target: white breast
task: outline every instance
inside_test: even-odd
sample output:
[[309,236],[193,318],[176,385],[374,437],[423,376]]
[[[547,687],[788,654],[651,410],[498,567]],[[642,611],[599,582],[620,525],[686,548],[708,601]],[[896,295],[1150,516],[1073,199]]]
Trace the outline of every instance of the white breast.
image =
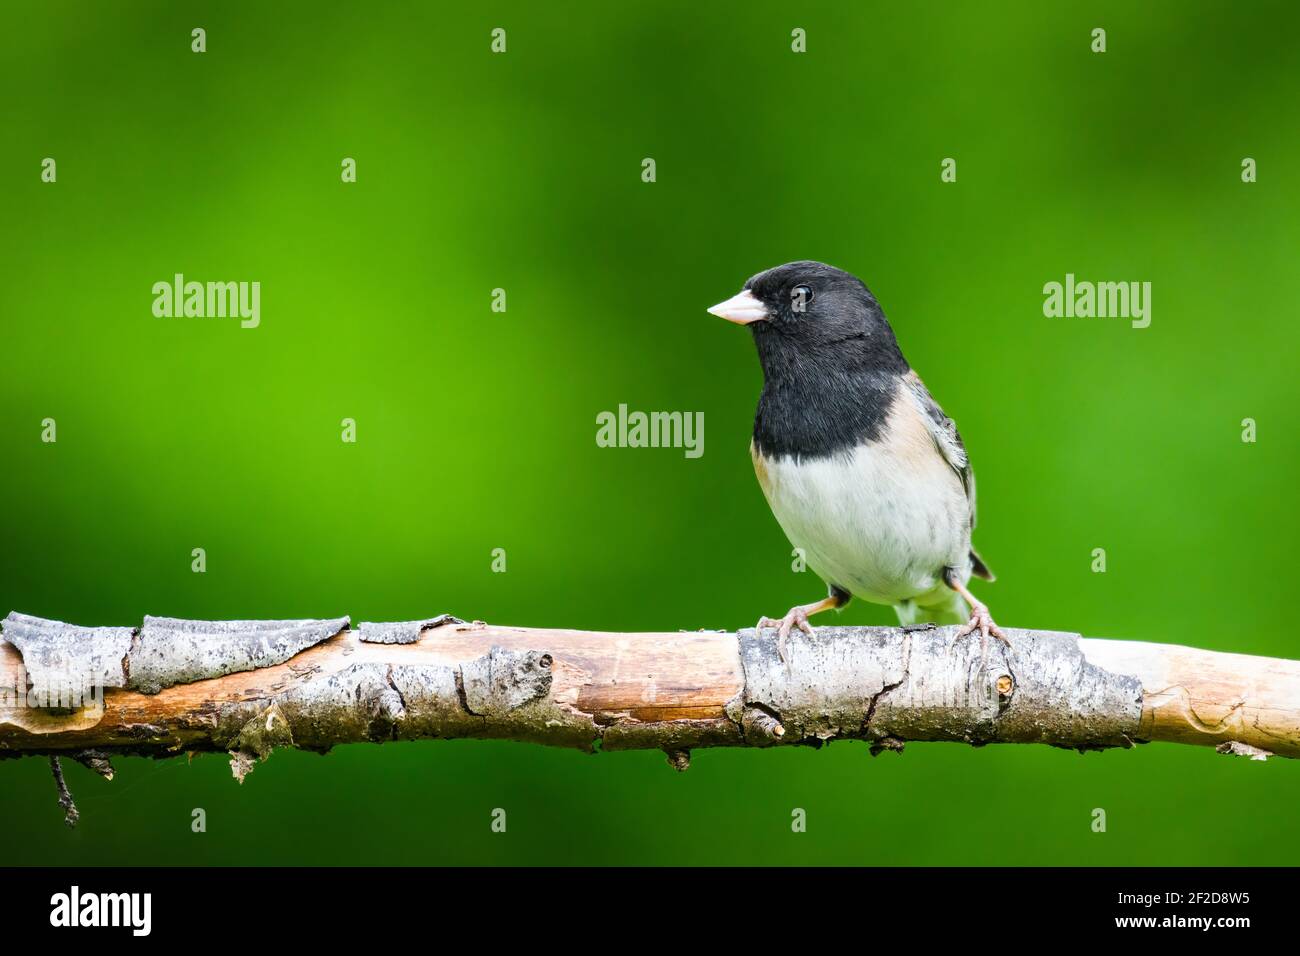
[[969,507],[960,479],[936,448],[933,438],[910,401],[896,401],[880,440],[827,458],[798,461],[794,458],[766,459],[754,450],[754,466],[773,513],[794,546],[804,549],[809,566],[826,581],[866,600],[891,605],[940,588],[943,567],[965,568],[970,545]]

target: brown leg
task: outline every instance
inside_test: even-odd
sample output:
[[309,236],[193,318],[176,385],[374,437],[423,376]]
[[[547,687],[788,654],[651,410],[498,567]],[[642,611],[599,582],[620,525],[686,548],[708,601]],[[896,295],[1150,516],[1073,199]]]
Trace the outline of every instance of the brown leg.
[[837,608],[846,602],[834,592],[826,598],[817,602],[793,607],[780,620],[763,616],[756,626],[757,631],[767,627],[778,627],[778,638],[777,647],[781,661],[786,662],[785,645],[792,628],[796,626],[805,633],[811,635],[814,631],[808,620],[809,616],[827,610]]

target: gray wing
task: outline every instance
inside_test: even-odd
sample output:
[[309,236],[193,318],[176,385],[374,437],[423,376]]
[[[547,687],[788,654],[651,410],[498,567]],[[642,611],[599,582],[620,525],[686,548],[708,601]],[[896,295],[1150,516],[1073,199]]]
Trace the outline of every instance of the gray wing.
[[922,414],[923,419],[939,451],[961,480],[969,504],[970,526],[974,529],[976,517],[976,498],[974,473],[957,427],[932,397],[924,384],[913,370],[903,378],[904,386]]

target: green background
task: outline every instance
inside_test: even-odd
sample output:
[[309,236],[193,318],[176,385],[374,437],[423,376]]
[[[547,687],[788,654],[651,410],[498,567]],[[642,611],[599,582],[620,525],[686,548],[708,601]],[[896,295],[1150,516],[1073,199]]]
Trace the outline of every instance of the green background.
[[[1296,423],[1297,7],[1286,3],[1012,4],[783,3],[5,3],[0,48],[4,147],[0,152],[0,607],[84,624],[137,624],[143,616],[416,618],[446,611],[494,622],[620,630],[737,627],[825,593],[811,572],[799,575],[753,477],[746,446],[761,377],[748,334],[703,312],[758,270],[799,257],[826,260],[863,276],[885,307],[907,355],[963,431],[980,479],[979,547],[1000,580],[975,586],[1002,622],[1293,658]],[[1084,756],[1042,747],[915,745],[872,761],[861,743],[765,752],[698,751],[688,774],[672,773],[659,752],[587,755],[499,741],[342,746],[326,757],[281,750],[238,787],[222,756],[120,762],[112,784],[70,765],[83,823],[65,830],[43,758],[0,762],[5,863],[452,863],[1283,864],[1297,861],[1300,764],[1225,759],[1208,749],[1161,745]],[[194,279],[261,281],[262,324],[152,316],[151,285],[179,271]],[[705,454],[595,446],[595,415],[618,406],[705,412]],[[1042,285],[1077,277],[1152,282],[1152,323],[1043,317]],[[890,609],[854,603],[842,623],[889,623]],[[489,52],[491,28],[508,30],[508,53]],[[940,183],[941,158],[957,158],[958,182]],[[342,157],[357,159],[358,183],[340,183]],[[39,181],[44,156],[58,160],[58,183]],[[1108,29],[1108,53],[1089,51],[1095,26]],[[1259,182],[1241,183],[1244,156],[1259,161]],[[808,53],[791,53],[791,28],[807,30]],[[207,809],[208,833],[190,832],[193,807]],[[58,420],[57,444],[39,441],[44,417]],[[207,549],[207,574],[190,572],[193,547]],[[494,807],[508,810],[507,834],[489,830]],[[207,29],[207,53],[189,51],[194,26]],[[1240,440],[1244,417],[1258,420],[1258,443]],[[807,833],[790,832],[794,807],[808,811]],[[357,420],[357,443],[340,441],[342,418]],[[508,312],[489,311],[495,287],[507,289]],[[1091,573],[1093,548],[1107,549],[1107,573]],[[642,158],[656,159],[658,182],[641,182]],[[1107,810],[1108,832],[1091,832],[1093,808]],[[496,547],[508,552],[507,574],[489,568]]]

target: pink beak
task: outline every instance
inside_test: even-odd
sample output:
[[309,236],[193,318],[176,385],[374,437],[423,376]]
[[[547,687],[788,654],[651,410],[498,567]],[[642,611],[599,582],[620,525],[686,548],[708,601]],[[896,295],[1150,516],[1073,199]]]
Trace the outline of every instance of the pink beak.
[[707,309],[709,313],[735,323],[745,325],[768,318],[768,312],[763,303],[754,296],[748,290],[744,290],[733,297]]

